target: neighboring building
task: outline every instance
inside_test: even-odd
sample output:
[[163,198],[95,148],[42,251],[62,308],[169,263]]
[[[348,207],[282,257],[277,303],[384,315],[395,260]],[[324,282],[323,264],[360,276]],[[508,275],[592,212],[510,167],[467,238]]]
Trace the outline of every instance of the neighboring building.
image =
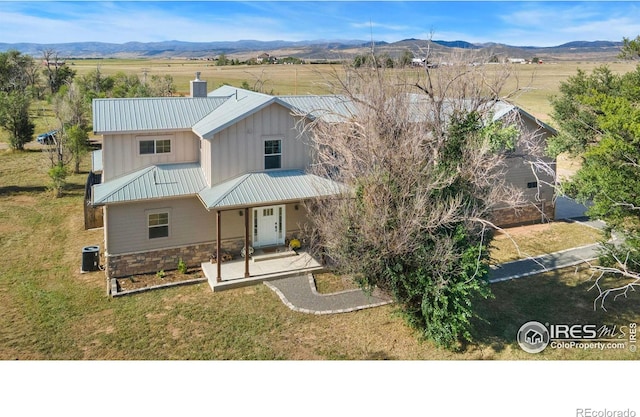
[[271,55],[267,53],[263,53],[259,55],[258,55],[255,62],[260,63],[266,62],[269,63],[277,63],[278,61],[277,57]]
[[[103,136],[101,161],[93,160],[101,170],[101,183],[92,187],[92,205],[104,207],[104,245],[107,275],[112,278],[175,268],[180,257],[189,265],[198,265],[223,252],[239,254],[244,246],[256,248],[281,245],[293,238],[300,238],[307,218],[302,202],[312,198],[335,195],[341,191],[341,186],[330,180],[306,173],[312,161],[308,138],[300,133],[299,124],[305,118],[321,117],[331,121],[331,112],[346,114],[354,109],[339,96],[271,96],[225,85],[207,94],[207,84],[198,76],[191,83],[191,96],[179,98],[137,98],[97,99],[93,101],[93,123],[95,134]],[[542,211],[552,213],[552,191],[541,184],[528,188],[536,179],[523,161],[527,157],[516,152],[510,158],[509,180],[531,193],[530,198]],[[539,131],[542,139],[553,131],[522,110],[499,102],[494,115],[497,119],[519,111],[526,128]],[[533,208],[525,208],[513,222],[540,221],[540,213]],[[534,196],[539,185],[542,192]]]

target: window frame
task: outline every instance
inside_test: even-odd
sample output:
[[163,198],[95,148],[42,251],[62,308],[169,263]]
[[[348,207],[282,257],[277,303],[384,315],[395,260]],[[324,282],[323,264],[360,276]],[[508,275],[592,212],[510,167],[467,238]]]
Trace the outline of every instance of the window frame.
[[[172,136],[151,136],[147,137],[137,137],[137,154],[140,156],[165,155],[170,155],[173,151]],[[141,149],[143,142],[153,142],[153,152],[145,152],[143,153]],[[163,151],[168,146],[168,151]],[[160,145],[159,142],[164,142]],[[159,149],[163,150],[159,152]]]
[[[273,137],[265,137],[263,140],[263,148],[262,146],[263,154],[263,166],[264,170],[269,170],[282,169],[283,145],[283,136],[275,136]],[[279,152],[267,153],[267,142],[278,142],[278,147]],[[278,162],[277,167],[268,167],[267,158],[275,158],[278,157]]]
[[[171,209],[162,209],[150,210],[146,211],[146,218],[147,240],[167,239],[171,237]],[[162,215],[166,215],[166,223],[162,224],[151,224],[151,216],[160,216]],[[151,236],[151,229],[159,229],[161,228],[166,228],[166,235],[156,236]],[[159,218],[158,221],[163,220]]]

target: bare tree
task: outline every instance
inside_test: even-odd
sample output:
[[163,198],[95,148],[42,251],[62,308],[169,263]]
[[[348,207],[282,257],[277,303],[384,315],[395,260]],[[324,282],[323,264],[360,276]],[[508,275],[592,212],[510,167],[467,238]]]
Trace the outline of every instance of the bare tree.
[[488,271],[488,244],[492,235],[491,212],[498,207],[515,207],[525,203],[523,194],[505,180],[507,149],[534,149],[535,135],[518,135],[517,129],[493,118],[494,105],[510,73],[506,70],[458,63],[435,69],[425,68],[420,72],[388,69],[381,65],[345,69],[328,81],[335,92],[333,109],[319,108],[307,112],[315,117],[302,128],[309,133],[316,160],[312,171],[346,185],[345,192],[337,198],[316,200],[310,208],[317,247],[328,256],[339,270],[352,275],[366,289],[378,288],[390,294],[402,305],[409,322],[438,344],[451,347],[460,339],[470,339],[471,301],[473,297],[490,295],[485,281]]

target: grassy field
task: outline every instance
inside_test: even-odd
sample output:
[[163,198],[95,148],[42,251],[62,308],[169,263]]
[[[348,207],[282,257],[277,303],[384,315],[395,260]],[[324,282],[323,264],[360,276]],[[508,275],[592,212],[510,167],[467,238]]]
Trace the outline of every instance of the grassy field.
[[[593,309],[594,291],[589,291],[588,272],[568,270],[492,285],[495,299],[479,302],[479,313],[486,321],[477,320],[476,343],[464,346],[460,352],[445,351],[419,339],[405,324],[393,305],[346,314],[323,316],[306,315],[289,310],[272,291],[262,285],[213,294],[207,284],[156,291],[115,299],[106,298],[106,281],[103,272],[80,274],[81,250],[84,246],[102,244],[102,230],[84,231],[83,226],[82,197],[88,161],[83,164],[85,174],[73,175],[63,198],[53,199],[48,191],[45,158],[39,145],[31,143],[23,153],[0,150],[0,248],[3,258],[0,271],[0,359],[402,359],[638,359],[637,355],[625,350],[604,350],[548,349],[537,355],[527,354],[514,342],[518,328],[526,321],[619,325],[640,321],[637,294],[613,303],[607,312]],[[205,67],[202,62],[99,60],[104,73],[123,71],[141,74],[142,68],[148,68],[150,74],[173,73],[182,94],[188,91],[188,81],[195,71],[202,71],[211,89],[219,83],[251,81],[264,67]],[[282,94],[320,92],[322,77],[306,66],[297,67],[297,84],[294,67],[274,66],[265,68],[267,79],[272,80],[274,93]],[[535,88],[519,96],[518,100],[531,99],[533,109],[544,113],[543,92],[553,90],[564,73],[572,74],[577,64],[522,66],[523,77],[535,70],[538,83]],[[46,105],[36,109],[37,132],[47,130],[52,121]],[[94,69],[97,62],[79,61],[74,66],[80,74]],[[331,71],[330,66],[322,66],[320,71]],[[554,68],[566,71],[555,74]]]
[[[297,65],[225,66],[217,67],[212,62],[181,59],[164,60],[124,59],[107,59],[103,60],[72,60],[68,62],[77,72],[79,76],[95,70],[98,65],[103,73],[109,75],[121,72],[136,74],[142,79],[147,72],[147,77],[169,74],[173,76],[179,94],[186,96],[189,92],[189,81],[193,79],[196,71],[201,72],[201,78],[208,81],[210,90],[224,84],[239,86],[245,81],[252,87],[258,79],[265,80],[264,90],[278,95],[295,94],[325,94],[330,92],[327,88],[326,79],[335,71],[341,72],[341,66],[315,64]],[[589,72],[603,63],[595,62],[560,62],[540,65],[513,65],[513,74],[503,91],[505,95],[518,90],[511,98],[515,103],[546,122],[550,121],[548,115],[551,109],[548,98],[556,93],[560,82],[575,74],[578,68]],[[606,64],[616,73],[623,73],[635,69],[635,64],[631,62],[614,62]],[[446,70],[445,66],[435,71]],[[494,66],[487,66],[490,72]]]

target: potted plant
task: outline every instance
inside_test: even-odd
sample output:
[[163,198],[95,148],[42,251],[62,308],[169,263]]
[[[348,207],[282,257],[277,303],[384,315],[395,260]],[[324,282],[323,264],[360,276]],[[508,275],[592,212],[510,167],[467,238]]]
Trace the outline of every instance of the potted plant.
[[301,247],[301,243],[299,239],[295,238],[289,242],[289,249],[295,251]]

